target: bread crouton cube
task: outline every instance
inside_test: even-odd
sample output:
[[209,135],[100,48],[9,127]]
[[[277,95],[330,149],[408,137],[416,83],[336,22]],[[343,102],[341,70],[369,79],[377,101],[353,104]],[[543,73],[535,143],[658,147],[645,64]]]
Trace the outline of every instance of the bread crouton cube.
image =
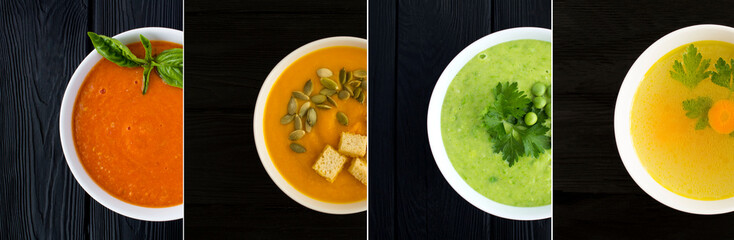
[[363,157],[366,155],[367,147],[367,137],[359,134],[354,134],[346,132],[342,132],[338,147],[339,148],[339,152],[345,155],[352,157]]
[[354,158],[351,165],[348,169],[348,172],[365,185],[367,185],[367,165],[363,158]]
[[331,183],[333,183],[335,179],[348,159],[348,158],[342,155],[329,145],[326,145],[320,156],[313,166],[312,168],[320,175],[324,178]]

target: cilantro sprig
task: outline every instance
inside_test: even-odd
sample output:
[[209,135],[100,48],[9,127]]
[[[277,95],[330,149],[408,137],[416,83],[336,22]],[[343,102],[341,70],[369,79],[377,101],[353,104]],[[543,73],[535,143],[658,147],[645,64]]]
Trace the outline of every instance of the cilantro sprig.
[[[550,149],[550,137],[545,134],[551,129],[542,124],[547,118],[547,114],[543,114],[543,109],[533,109],[531,99],[524,92],[519,90],[517,83],[508,83],[499,83],[492,91],[495,101],[486,108],[483,114],[483,122],[491,138],[494,139],[493,152],[502,154],[503,159],[508,162],[508,166],[513,166],[517,161],[519,157],[526,156],[538,157],[548,149]],[[538,115],[538,123],[531,126],[526,125],[521,119],[530,111]]]

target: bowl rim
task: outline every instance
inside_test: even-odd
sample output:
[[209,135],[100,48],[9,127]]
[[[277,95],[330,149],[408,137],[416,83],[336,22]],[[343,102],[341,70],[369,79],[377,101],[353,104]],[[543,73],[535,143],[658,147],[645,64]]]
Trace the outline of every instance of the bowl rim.
[[286,56],[274,67],[266,78],[259,92],[255,107],[253,121],[253,129],[256,148],[262,164],[267,173],[276,185],[289,197],[298,203],[310,209],[320,212],[330,214],[351,214],[366,211],[367,207],[367,199],[350,203],[334,203],[324,202],[310,197],[301,192],[288,183],[279,172],[272,162],[265,144],[264,136],[263,132],[264,110],[270,90],[275,82],[281,74],[288,66],[301,57],[307,54],[317,50],[329,47],[342,46],[349,46],[367,49],[367,39],[347,36],[337,36],[320,39],[301,46]]
[[704,24],[681,28],[666,35],[659,39],[651,45],[641,54],[630,68],[621,85],[615,106],[614,119],[614,128],[616,144],[622,161],[627,171],[638,186],[646,193],[659,202],[671,208],[684,212],[703,215],[718,214],[734,211],[734,197],[714,201],[698,200],[684,197],[669,190],[653,179],[641,163],[631,139],[631,113],[634,97],[640,84],[648,70],[663,56],[676,48],[693,42],[705,40],[715,40],[734,43],[734,28],[720,25],[708,24]]
[[463,198],[471,204],[487,213],[507,219],[522,220],[536,220],[550,218],[552,214],[552,203],[547,205],[535,207],[517,207],[499,203],[480,194],[465,182],[460,176],[451,163],[444,147],[441,130],[441,110],[446,93],[450,84],[459,71],[478,53],[498,44],[515,40],[530,39],[552,42],[552,33],[550,29],[531,27],[518,27],[492,33],[477,40],[462,50],[448,65],[440,76],[433,90],[429,104],[427,116],[427,128],[430,147],[439,170],[452,188]]
[[[103,57],[94,48],[77,67],[65,89],[60,109],[59,122],[60,140],[67,164],[77,182],[94,200],[109,209],[119,214],[136,219],[150,221],[169,221],[183,218],[183,203],[173,206],[160,208],[144,207],[125,202],[111,195],[97,184],[89,175],[79,160],[74,143],[72,129],[72,122],[73,110],[78,92],[88,73]],[[126,44],[140,42],[138,34],[143,34],[150,40],[161,40],[183,44],[183,31],[159,27],[145,27],[128,30],[112,37]]]

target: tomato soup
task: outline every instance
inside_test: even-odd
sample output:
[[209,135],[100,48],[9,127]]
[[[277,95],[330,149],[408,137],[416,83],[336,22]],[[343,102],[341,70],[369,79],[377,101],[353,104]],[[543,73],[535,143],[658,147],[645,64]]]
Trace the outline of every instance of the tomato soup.
[[[320,201],[336,203],[347,203],[359,201],[366,199],[366,186],[346,171],[351,159],[345,165],[332,184],[311,168],[327,144],[337,149],[341,132],[347,132],[366,135],[366,103],[361,103],[353,98],[339,99],[335,94],[333,98],[339,106],[328,110],[324,109],[318,109],[318,119],[311,132],[307,134],[296,142],[306,148],[306,153],[296,153],[290,149],[289,133],[293,130],[293,124],[280,124],[280,118],[287,114],[287,106],[293,91],[302,91],[305,83],[311,78],[313,84],[314,94],[323,88],[316,73],[318,68],[328,68],[338,74],[339,69],[344,68],[348,71],[359,69],[366,69],[367,53],[365,49],[353,47],[340,46],[321,49],[308,54],[298,59],[288,67],[277,79],[269,93],[265,108],[263,123],[265,142],[272,162],[287,182],[302,193]],[[336,115],[339,110],[348,116],[349,122],[348,126],[344,126],[338,123]],[[305,101],[298,100],[299,107]]]
[[[147,207],[167,207],[181,204],[183,200],[182,156],[183,152],[183,121],[182,90],[165,84],[155,72],[151,72],[148,91],[144,96],[141,89],[143,85],[143,67],[128,68],[119,66],[103,58],[93,67],[84,80],[76,99],[73,116],[73,137],[79,159],[90,177],[103,189],[120,200],[136,205]],[[154,55],[171,48],[182,48],[180,44],[162,41],[151,41]],[[127,45],[136,56],[144,58],[144,49],[141,43]]]

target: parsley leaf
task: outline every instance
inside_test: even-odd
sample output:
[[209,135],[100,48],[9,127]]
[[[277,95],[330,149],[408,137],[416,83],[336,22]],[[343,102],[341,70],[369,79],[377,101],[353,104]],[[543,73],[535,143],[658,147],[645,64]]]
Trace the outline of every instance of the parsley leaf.
[[673,65],[673,69],[670,73],[671,77],[676,80],[679,81],[688,87],[693,88],[700,82],[708,77],[711,73],[710,71],[706,71],[710,64],[710,59],[703,60],[701,55],[692,43],[686,50],[683,55],[683,64],[676,59]]
[[504,117],[512,116],[516,119],[521,119],[525,114],[529,104],[531,103],[531,99],[526,96],[523,92],[518,90],[518,85],[515,81],[515,83],[506,83],[504,86],[501,82],[497,86],[493,91],[493,93],[495,96],[495,101],[492,106]]
[[706,128],[708,125],[708,112],[711,107],[713,103],[712,99],[708,97],[697,97],[699,98],[685,100],[682,104],[688,118],[694,119],[698,119],[695,129],[700,130]]
[[731,61],[731,65],[724,60],[720,57],[715,65],[716,71],[711,73],[711,81],[717,85],[724,87],[730,90],[730,91],[734,91],[734,85],[731,81],[732,77],[732,65],[734,65],[734,59],[730,60]]
[[540,111],[537,111],[538,120],[536,124],[527,129],[523,137],[523,141],[525,149],[527,156],[539,157],[543,153],[545,152],[545,149],[550,149],[550,137],[545,135],[550,129],[542,124],[546,121],[545,114],[541,114]]
[[539,116],[537,123],[529,127],[521,120],[531,107],[532,101],[527,97],[523,91],[519,91],[516,83],[499,83],[492,91],[495,101],[483,112],[483,122],[491,138],[495,139],[493,147],[493,152],[502,154],[503,160],[507,161],[510,167],[514,165],[520,156],[530,156],[537,157],[544,153],[546,149],[550,149],[550,137],[545,135],[550,129],[542,124],[547,118],[542,109],[536,109],[532,110]]

